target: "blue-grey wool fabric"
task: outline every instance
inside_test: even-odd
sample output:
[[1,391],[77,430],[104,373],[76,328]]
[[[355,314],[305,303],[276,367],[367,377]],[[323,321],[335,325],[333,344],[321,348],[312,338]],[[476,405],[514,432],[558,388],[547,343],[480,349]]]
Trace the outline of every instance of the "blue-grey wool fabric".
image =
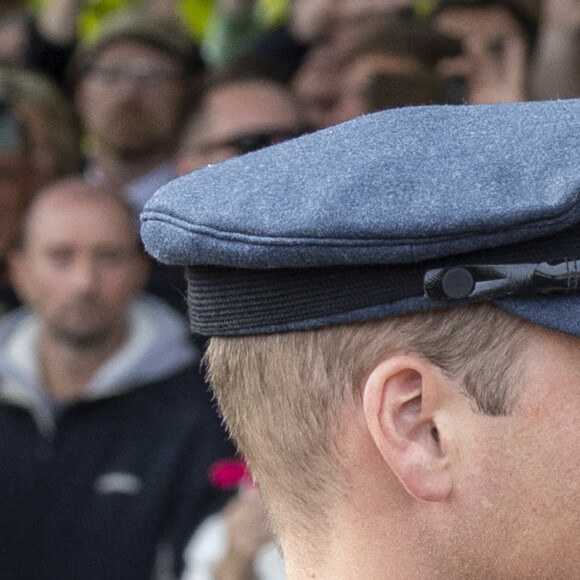
[[[568,231],[580,223],[580,99],[495,105],[409,107],[372,114],[206,168],[171,182],[156,193],[142,212],[142,236],[148,253],[163,262],[190,266],[190,288],[197,278],[203,291],[190,293],[193,328],[197,321],[195,307],[204,312],[200,329],[216,334],[238,334],[306,328],[382,317],[451,305],[413,293],[391,293],[370,303],[321,291],[302,310],[298,304],[287,319],[279,315],[268,325],[268,314],[290,302],[300,285],[302,302],[309,302],[305,281],[313,271],[333,271],[334,280],[365,275],[360,268],[380,266],[387,280],[391,269],[407,281],[438,260],[477,258],[480,252],[492,251],[496,263],[505,247],[510,255],[532,243],[525,261],[580,259],[580,249],[569,244],[570,234],[545,256],[541,250],[544,240]],[[576,296],[508,297],[495,302],[532,321],[537,312],[538,324],[580,336],[580,310]],[[277,289],[274,308],[268,302],[271,283],[278,272],[293,273]],[[248,290],[251,300],[236,302],[226,288],[234,283],[237,296]],[[251,286],[246,286],[239,271],[252,271]],[[241,310],[261,310],[266,314],[252,318]],[[208,267],[219,269],[219,276],[204,277]],[[577,321],[569,322],[572,304],[578,311]],[[228,297],[211,302],[223,290]]]

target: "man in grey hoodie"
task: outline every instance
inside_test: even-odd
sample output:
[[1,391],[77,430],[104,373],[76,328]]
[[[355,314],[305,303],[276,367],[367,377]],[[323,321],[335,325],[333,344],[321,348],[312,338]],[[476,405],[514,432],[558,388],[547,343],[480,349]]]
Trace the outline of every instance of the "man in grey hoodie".
[[57,183],[37,195],[25,218],[20,244],[10,262],[14,286],[28,310],[19,310],[5,317],[0,325],[0,461],[4,469],[0,484],[0,577],[8,580],[30,578],[136,579],[177,577],[182,567],[181,553],[198,522],[228,499],[209,483],[208,472],[215,461],[233,454],[198,369],[198,356],[181,316],[162,302],[140,293],[147,276],[147,261],[141,249],[134,217],[125,202],[75,177]]

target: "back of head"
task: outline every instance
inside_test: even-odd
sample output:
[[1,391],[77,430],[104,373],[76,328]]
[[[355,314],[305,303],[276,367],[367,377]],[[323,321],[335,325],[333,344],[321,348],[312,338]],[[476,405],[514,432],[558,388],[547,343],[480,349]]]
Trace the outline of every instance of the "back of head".
[[342,408],[353,400],[360,400],[365,379],[378,362],[398,353],[414,353],[442,369],[464,387],[464,392],[480,412],[494,416],[509,414],[519,394],[517,358],[529,335],[530,325],[514,316],[486,304],[453,310],[414,314],[378,321],[327,327],[315,330],[236,337],[212,337],[207,355],[210,379],[231,434],[248,460],[253,474],[269,501],[276,505],[274,524],[291,519],[297,527],[310,532],[316,527],[330,525],[325,518],[330,512],[333,504],[349,486],[348,476],[341,466],[340,451],[336,446],[341,425]]
[[[207,355],[212,383],[227,423],[263,489],[294,577],[421,577],[429,572],[440,578],[541,577],[575,578],[579,563],[572,534],[580,533],[577,504],[578,434],[574,427],[580,408],[575,370],[579,345],[580,100],[495,105],[410,107],[371,114],[186,176],[160,190],[142,213],[142,232],[147,250],[157,259],[187,266],[191,329],[213,338]],[[541,555],[547,533],[556,549]],[[533,532],[518,535],[520,516]]]

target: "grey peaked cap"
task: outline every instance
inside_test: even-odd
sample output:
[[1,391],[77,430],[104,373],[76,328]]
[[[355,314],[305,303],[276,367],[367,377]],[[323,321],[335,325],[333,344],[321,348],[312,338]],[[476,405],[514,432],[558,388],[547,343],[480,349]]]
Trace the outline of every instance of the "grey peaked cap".
[[[148,253],[164,263],[188,265],[190,314],[193,330],[204,334],[241,334],[310,328],[332,323],[345,323],[467,303],[472,297],[439,295],[426,297],[425,273],[435,268],[479,264],[531,264],[559,262],[572,263],[580,257],[580,99],[498,105],[409,107],[372,114],[281,144],[205,168],[171,182],[156,193],[142,212],[142,236]],[[507,285],[503,293],[478,293],[475,300],[490,300],[520,316],[551,328],[580,336],[580,298],[575,295],[546,295],[533,284]],[[568,289],[576,284],[575,272],[566,276]],[[469,274],[487,281],[488,270]],[[571,316],[571,304],[579,313]]]

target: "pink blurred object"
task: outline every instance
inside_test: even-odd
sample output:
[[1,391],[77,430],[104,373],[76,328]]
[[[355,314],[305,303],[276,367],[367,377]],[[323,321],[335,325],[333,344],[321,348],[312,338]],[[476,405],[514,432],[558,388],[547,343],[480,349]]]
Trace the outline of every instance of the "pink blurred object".
[[224,459],[215,462],[210,467],[208,471],[208,476],[210,481],[216,488],[224,490],[232,490],[242,485],[250,487],[254,485],[252,477],[246,464],[242,459]]

